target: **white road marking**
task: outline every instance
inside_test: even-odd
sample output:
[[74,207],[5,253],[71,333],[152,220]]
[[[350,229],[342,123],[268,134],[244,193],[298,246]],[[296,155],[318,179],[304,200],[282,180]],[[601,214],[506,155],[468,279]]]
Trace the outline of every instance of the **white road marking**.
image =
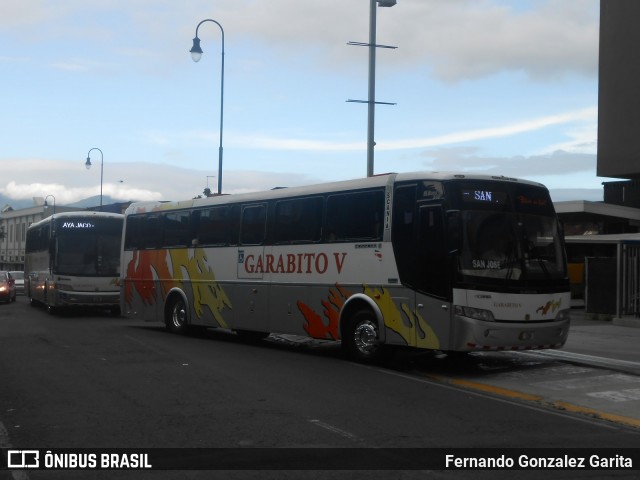
[[629,361],[582,354],[557,350],[542,350],[534,352],[516,352],[520,355],[533,356],[543,356],[557,358],[569,361],[574,361],[584,363],[591,365],[607,367],[616,367],[636,368],[640,369],[640,362]]
[[635,389],[629,389],[614,391],[607,391],[587,393],[588,396],[595,398],[608,400],[614,402],[624,402],[629,401],[640,400],[640,387]]
[[640,382],[640,377],[623,374],[610,374],[606,375],[601,375],[590,377],[580,377],[569,379],[563,379],[533,383],[533,385],[559,391],[566,390],[593,389],[608,383],[636,384]]
[[310,419],[309,422],[310,423],[324,429],[330,431],[355,442],[360,442],[363,440],[356,435],[330,424],[321,421],[317,419]]

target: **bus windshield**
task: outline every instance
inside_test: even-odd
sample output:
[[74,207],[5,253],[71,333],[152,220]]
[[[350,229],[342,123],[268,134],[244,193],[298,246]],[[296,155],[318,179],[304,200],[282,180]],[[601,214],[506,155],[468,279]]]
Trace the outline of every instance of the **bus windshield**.
[[483,185],[462,186],[459,192],[459,211],[462,237],[458,254],[458,276],[465,283],[495,284],[502,282],[512,283],[516,286],[551,286],[554,280],[563,281],[567,277],[563,244],[555,214],[547,190],[529,185],[505,185],[498,188],[491,184]]
[[56,226],[57,234],[55,264],[54,270],[56,274],[75,276],[115,276],[119,274],[120,249],[122,230],[122,220],[107,218],[89,218],[85,220],[81,219],[67,220],[61,219]]

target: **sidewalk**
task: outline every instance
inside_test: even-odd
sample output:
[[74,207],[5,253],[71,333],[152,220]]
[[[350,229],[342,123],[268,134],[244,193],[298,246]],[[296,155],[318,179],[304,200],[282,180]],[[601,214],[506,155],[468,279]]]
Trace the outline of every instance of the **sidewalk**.
[[570,352],[609,358],[640,363],[640,327],[640,319],[607,319],[603,316],[585,313],[583,309],[571,309],[571,325],[567,342],[562,350]]

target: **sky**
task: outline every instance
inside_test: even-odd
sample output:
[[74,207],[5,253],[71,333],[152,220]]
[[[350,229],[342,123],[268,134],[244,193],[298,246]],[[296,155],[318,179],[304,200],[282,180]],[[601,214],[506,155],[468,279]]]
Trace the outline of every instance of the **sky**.
[[[115,200],[184,200],[217,188],[222,94],[223,193],[237,193],[365,177],[367,172],[367,105],[346,100],[367,100],[368,48],[347,43],[369,41],[369,0],[1,0],[0,5],[0,107],[0,194],[14,201],[52,195],[59,206],[100,194],[102,164],[102,192]],[[399,0],[393,8],[377,7],[377,43],[398,48],[376,50],[376,101],[396,104],[375,106],[375,172],[446,171],[512,176],[545,183],[556,200],[602,200],[602,182],[612,180],[596,176],[599,0]],[[213,19],[224,28],[224,89],[221,84],[222,31],[214,22],[204,22],[198,32],[204,54],[196,64],[189,53],[197,25],[204,19]],[[84,165],[90,150],[92,169]]]

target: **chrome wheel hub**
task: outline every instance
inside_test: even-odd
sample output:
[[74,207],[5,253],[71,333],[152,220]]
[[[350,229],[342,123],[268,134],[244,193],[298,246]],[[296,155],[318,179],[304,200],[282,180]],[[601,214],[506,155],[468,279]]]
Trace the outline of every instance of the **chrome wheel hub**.
[[184,306],[182,303],[179,303],[174,306],[172,313],[172,322],[175,327],[179,328],[185,325],[186,314]]
[[366,321],[359,324],[354,331],[354,341],[355,345],[360,352],[364,354],[369,354],[373,352],[377,346],[378,342],[376,325],[370,321]]

